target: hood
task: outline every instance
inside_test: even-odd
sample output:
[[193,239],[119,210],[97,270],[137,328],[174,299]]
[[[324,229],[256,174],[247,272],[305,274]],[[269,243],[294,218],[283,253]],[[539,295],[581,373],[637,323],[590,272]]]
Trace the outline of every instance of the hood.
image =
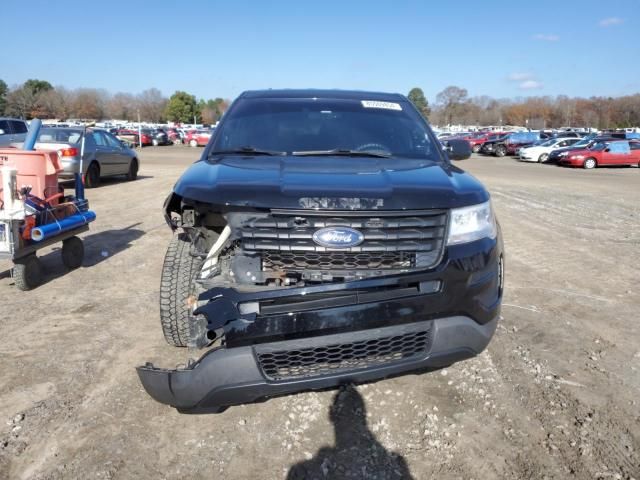
[[197,161],[185,172],[175,185],[174,192],[184,198],[211,204],[260,208],[314,208],[344,210],[393,210],[435,208],[452,208],[481,203],[488,200],[489,196],[485,189],[474,177],[451,165],[419,160],[337,157],[247,157],[233,156],[214,161]]

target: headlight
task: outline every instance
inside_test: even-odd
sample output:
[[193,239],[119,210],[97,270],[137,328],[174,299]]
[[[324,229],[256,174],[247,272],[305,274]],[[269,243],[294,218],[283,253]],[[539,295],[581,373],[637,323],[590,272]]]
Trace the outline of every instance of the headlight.
[[495,218],[492,210],[490,201],[484,203],[468,207],[459,208],[451,210],[451,219],[448,237],[447,241],[447,245],[453,245],[471,242],[477,240],[487,237],[491,238],[495,238],[497,234],[497,228]]

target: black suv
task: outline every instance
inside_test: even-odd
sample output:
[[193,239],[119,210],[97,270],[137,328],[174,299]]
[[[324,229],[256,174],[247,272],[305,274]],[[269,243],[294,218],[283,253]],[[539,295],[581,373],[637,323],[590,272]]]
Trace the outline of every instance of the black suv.
[[225,407],[295,392],[373,380],[410,372],[434,370],[477,355],[487,346],[497,326],[503,290],[503,250],[501,236],[487,190],[474,178],[449,162],[470,156],[469,142],[452,140],[445,152],[421,115],[405,97],[397,94],[315,90],[267,90],[242,93],[226,113],[199,160],[182,175],[165,203],[166,220],[175,233],[165,257],[160,290],[161,323],[166,340],[172,345],[209,348],[203,357],[181,369],[167,370],[148,364],[137,369],[141,382],[152,397],[185,413],[218,412]]

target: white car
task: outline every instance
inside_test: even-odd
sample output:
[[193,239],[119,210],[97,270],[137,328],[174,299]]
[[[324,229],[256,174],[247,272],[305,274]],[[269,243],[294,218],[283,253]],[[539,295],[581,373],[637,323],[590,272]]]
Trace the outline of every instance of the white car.
[[518,153],[520,161],[537,162],[541,163],[546,161],[551,151],[556,149],[570,146],[582,139],[580,138],[575,138],[553,138],[537,145],[521,148]]

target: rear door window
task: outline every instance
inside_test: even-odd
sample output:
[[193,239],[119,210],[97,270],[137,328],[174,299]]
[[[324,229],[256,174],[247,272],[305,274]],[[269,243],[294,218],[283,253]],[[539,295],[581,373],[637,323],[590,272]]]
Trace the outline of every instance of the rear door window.
[[26,125],[25,122],[13,120],[11,123],[13,129],[13,133],[16,134],[20,134],[27,133],[28,130]]

